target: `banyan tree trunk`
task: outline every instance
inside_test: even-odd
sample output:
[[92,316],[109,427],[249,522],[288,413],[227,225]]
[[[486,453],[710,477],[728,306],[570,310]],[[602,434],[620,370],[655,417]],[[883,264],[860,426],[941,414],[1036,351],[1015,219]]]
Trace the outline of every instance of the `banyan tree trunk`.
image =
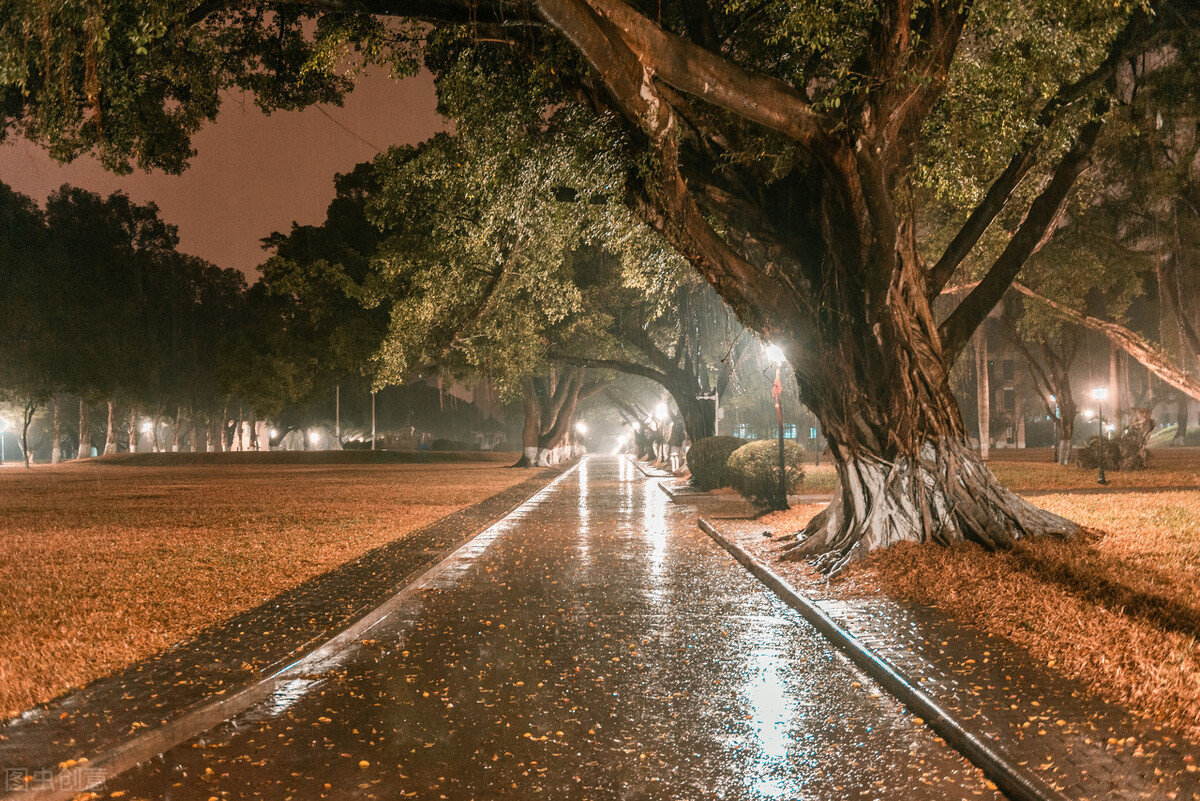
[[823,316],[815,346],[817,358],[798,377],[802,399],[820,421],[839,477],[831,505],[814,517],[789,550],[793,557],[812,557],[820,570],[832,574],[874,549],[905,541],[951,544],[969,540],[990,548],[1003,548],[1030,534],[1072,535],[1079,526],[1040,509],[1002,486],[970,445],[950,384],[937,332],[922,286],[903,286],[911,271],[902,268],[884,303],[868,311],[852,302]]
[[129,418],[128,444],[129,448],[129,453],[137,453],[138,430],[137,411],[134,407],[130,409]]

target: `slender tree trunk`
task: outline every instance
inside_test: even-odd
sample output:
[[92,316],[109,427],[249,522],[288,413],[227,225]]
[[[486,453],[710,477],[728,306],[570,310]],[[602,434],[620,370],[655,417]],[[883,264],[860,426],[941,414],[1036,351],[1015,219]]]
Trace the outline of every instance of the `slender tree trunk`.
[[22,443],[23,458],[26,469],[31,469],[32,462],[28,442],[28,433],[30,425],[38,405],[36,400],[31,398],[24,404],[22,419],[22,435],[21,439]]
[[1181,391],[1177,392],[1177,400],[1176,404],[1177,412],[1177,427],[1171,442],[1171,446],[1182,446],[1186,444],[1186,438],[1188,431],[1188,424],[1190,397]]
[[60,464],[62,457],[62,437],[60,403],[58,395],[54,395],[51,399],[52,419],[51,460],[51,464]]
[[156,412],[152,419],[152,452],[157,453],[162,452],[162,448],[160,436],[161,418]]
[[129,453],[136,453],[138,449],[138,436],[139,432],[138,423],[138,416],[136,407],[131,407],[129,414],[129,424],[128,439]]
[[977,390],[977,403],[980,458],[985,461],[989,458],[990,438],[990,388],[988,364],[988,352],[985,321],[973,335],[976,360]]
[[109,399],[107,403],[108,410],[106,435],[104,455],[112,455],[117,453],[117,437],[116,424],[115,401]]
[[79,402],[79,439],[77,455],[79,459],[89,458],[91,454],[91,434],[90,405],[85,399],[81,398]]
[[182,407],[177,407],[172,426],[171,452],[176,453],[180,451],[181,437],[183,418],[183,412]]

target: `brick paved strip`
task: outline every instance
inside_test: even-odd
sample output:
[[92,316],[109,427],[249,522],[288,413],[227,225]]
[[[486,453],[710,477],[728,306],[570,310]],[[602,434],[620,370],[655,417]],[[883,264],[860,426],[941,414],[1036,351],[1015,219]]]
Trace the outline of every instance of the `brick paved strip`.
[[795,590],[790,584],[725,537],[706,520],[701,518],[698,526],[786,603],[796,610],[837,648],[913,712],[921,717],[948,743],[978,767],[1013,801],[1066,801],[1066,797],[1010,758],[1000,746],[981,733],[973,732],[886,661],[856,639],[813,603]]
[[[211,726],[270,691],[279,675],[308,653],[331,642],[352,639],[363,624],[375,621],[381,605],[441,563],[446,557],[566,473],[558,470],[544,470],[507,490],[450,515],[304,583],[252,609],[201,631],[197,636],[72,693],[32,709],[0,726],[0,771],[7,775],[37,776],[50,797],[67,798],[114,773],[134,755],[151,755],[178,741],[178,736],[196,725]],[[9,781],[0,790],[19,790],[15,798],[32,799],[43,795],[13,787]]]

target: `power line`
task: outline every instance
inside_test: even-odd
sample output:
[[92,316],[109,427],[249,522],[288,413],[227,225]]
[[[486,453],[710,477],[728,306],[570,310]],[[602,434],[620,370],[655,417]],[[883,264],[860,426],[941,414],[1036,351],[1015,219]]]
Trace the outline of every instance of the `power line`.
[[332,122],[355,138],[375,151],[377,154],[382,152],[382,150],[339,121],[331,115],[319,104],[314,104],[316,109]]

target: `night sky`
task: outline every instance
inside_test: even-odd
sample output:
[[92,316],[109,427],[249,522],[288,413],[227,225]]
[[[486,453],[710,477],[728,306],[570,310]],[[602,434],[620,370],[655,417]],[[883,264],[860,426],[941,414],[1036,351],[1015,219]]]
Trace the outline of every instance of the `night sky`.
[[264,115],[247,94],[229,94],[216,121],[200,132],[192,142],[197,152],[188,170],[180,176],[139,172],[124,177],[105,172],[93,158],[82,158],[69,165],[59,165],[38,148],[22,140],[0,146],[0,179],[43,204],[49,193],[67,182],[105,195],[120,188],[137,201],[156,201],[165,219],[179,227],[182,250],[226,267],[237,268],[256,278],[255,268],[265,259],[258,240],[272,232],[289,230],[291,223],[319,224],[333,193],[333,177],[394,144],[421,142],[444,126],[435,111],[436,99],[431,76],[427,73],[398,83],[382,75],[364,79],[341,107],[331,106]]

